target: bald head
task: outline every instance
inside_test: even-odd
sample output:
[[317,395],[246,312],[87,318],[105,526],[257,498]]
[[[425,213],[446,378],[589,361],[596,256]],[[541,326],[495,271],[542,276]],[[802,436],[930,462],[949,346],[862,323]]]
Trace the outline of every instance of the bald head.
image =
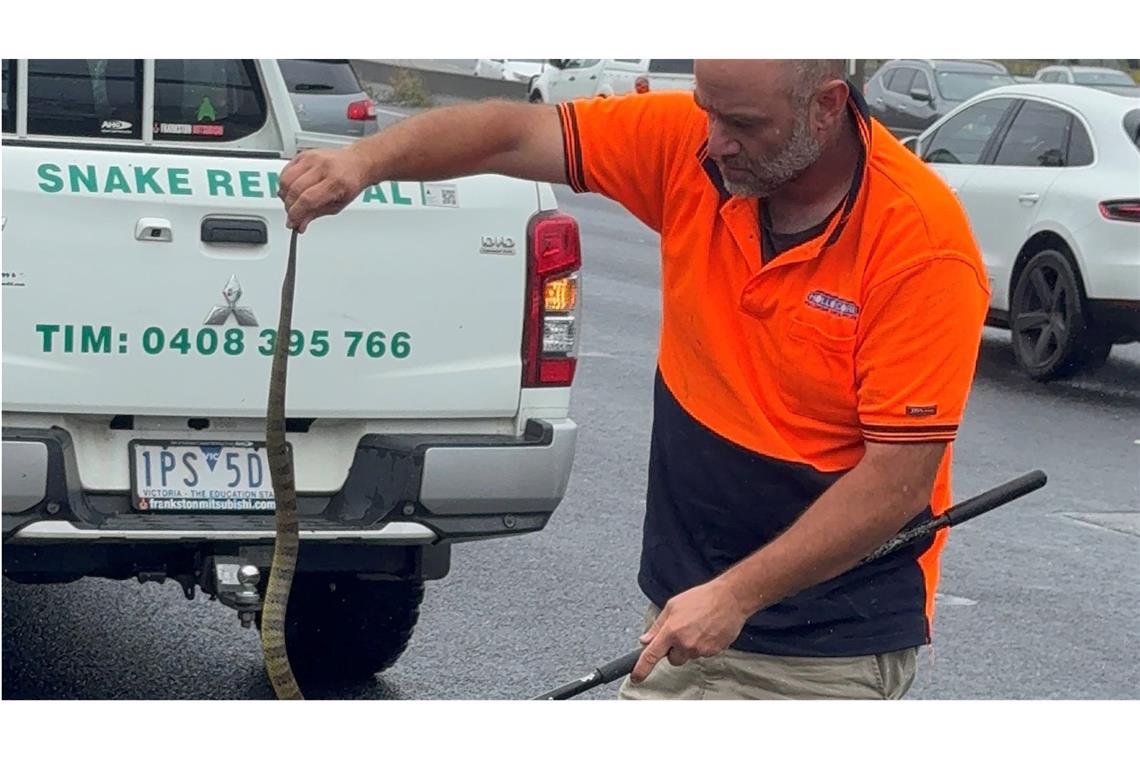
[[781,95],[798,100],[800,105],[806,103],[817,90],[831,82],[845,81],[846,61],[841,59],[702,59],[695,62],[695,72],[697,80],[715,88],[730,88],[739,89],[754,97],[771,98]]
[[695,62],[695,97],[698,104],[709,116],[709,154],[718,162],[728,188],[733,194],[763,197],[804,172],[837,136],[844,122],[848,92],[844,79],[845,61],[838,59],[787,60],[722,60],[704,59]]

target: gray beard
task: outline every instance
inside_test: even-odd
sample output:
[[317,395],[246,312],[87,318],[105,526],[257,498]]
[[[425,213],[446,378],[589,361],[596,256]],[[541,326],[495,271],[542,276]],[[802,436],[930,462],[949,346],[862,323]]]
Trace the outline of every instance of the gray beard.
[[811,135],[807,128],[806,119],[797,119],[787,144],[779,154],[769,159],[751,162],[747,167],[753,176],[745,182],[733,182],[725,181],[725,187],[734,196],[753,198],[764,198],[769,196],[782,186],[798,177],[818,160],[825,146]]

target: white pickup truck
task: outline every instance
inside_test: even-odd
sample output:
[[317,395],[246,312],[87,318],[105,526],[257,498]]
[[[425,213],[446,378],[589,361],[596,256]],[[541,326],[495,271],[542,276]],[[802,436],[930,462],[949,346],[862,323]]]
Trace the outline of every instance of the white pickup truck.
[[694,59],[549,59],[549,64],[530,84],[528,94],[530,102],[554,103],[597,96],[607,97],[636,92],[675,90],[693,90],[695,86]]
[[[246,626],[257,621],[274,538],[273,497],[263,443],[270,362],[289,239],[276,189],[279,171],[298,150],[351,140],[301,131],[281,72],[274,60],[5,60],[3,64],[3,572],[12,582],[66,582],[88,577],[179,582],[189,598],[198,587],[237,610]],[[298,675],[308,682],[366,677],[393,664],[411,638],[425,582],[448,574],[452,543],[541,531],[564,495],[575,449],[576,424],[567,416],[578,340],[580,247],[576,221],[558,211],[551,186],[480,175],[438,183],[388,182],[369,188],[341,215],[318,222],[301,238],[287,400],[288,440],[293,452],[301,518],[300,566],[290,601],[288,649]]]

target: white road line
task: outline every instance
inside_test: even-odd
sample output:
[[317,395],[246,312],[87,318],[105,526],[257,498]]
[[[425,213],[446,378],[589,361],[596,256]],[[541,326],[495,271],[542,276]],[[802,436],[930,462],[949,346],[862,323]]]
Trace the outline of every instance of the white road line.
[[938,603],[948,606],[972,606],[978,604],[977,600],[949,594],[936,593],[936,599]]
[[386,109],[380,108],[374,108],[374,112],[381,114],[403,118],[406,118],[409,114],[402,112],[394,111]]

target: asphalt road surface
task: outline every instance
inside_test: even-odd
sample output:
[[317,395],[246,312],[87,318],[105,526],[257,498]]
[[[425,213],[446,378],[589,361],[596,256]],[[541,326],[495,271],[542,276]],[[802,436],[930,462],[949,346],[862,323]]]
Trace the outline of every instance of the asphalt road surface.
[[[1042,387],[1017,373],[1004,335],[987,330],[969,410],[956,447],[955,489],[958,500],[1037,467],[1049,473],[1047,488],[954,531],[946,548],[934,645],[922,651],[912,698],[1139,698],[1140,676],[1136,631],[1140,629],[1140,346],[1119,347],[1097,375]],[[583,351],[573,399],[573,415],[581,426],[577,456],[567,497],[542,533],[500,541],[458,546],[449,577],[430,585],[417,632],[404,658],[372,684],[309,697],[448,699],[532,697],[636,646],[644,602],[635,582],[643,504],[659,306],[657,240],[653,233],[605,199],[575,196],[560,189],[561,204],[581,220],[585,255]],[[177,586],[89,580],[62,586],[3,585],[3,698],[269,699],[257,634],[238,625],[234,611],[202,599],[186,602]],[[590,693],[591,698],[613,698],[616,685]]]

